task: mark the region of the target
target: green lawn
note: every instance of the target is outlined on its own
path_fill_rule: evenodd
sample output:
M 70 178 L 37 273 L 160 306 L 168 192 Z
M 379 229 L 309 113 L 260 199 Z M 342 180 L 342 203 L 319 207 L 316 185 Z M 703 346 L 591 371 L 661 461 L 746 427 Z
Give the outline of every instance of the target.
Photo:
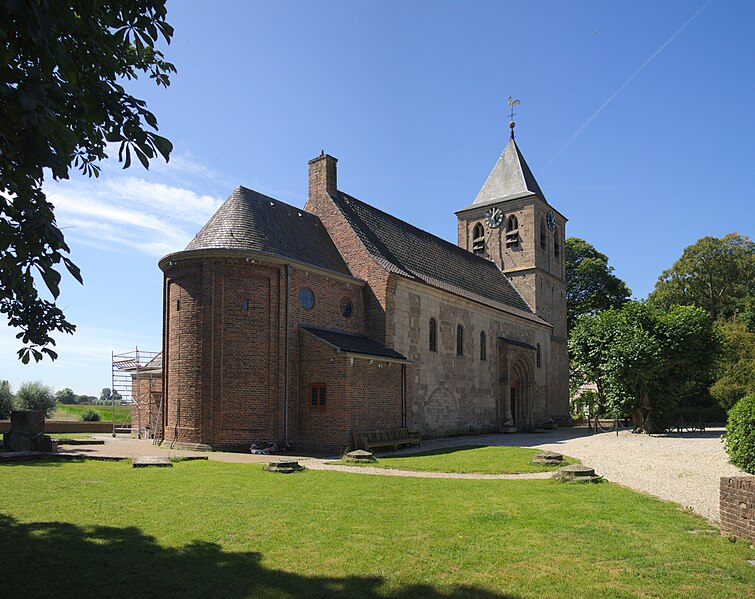
M 570 485 L 541 480 L 487 481 L 385 477 L 311 470 L 291 475 L 264 473 L 260 466 L 206 462 L 181 462 L 168 469 L 133 469 L 126 462 L 41 462 L 0 464 L 0 551 L 3 567 L 3 594 L 9 596 L 87 597 L 91 596 L 242 597 L 339 597 L 346 598 L 485 597 L 741 597 L 751 596 L 755 583 L 755 569 L 745 561 L 755 558 L 755 552 L 742 542 L 730 543 L 703 520 L 666 503 L 612 484 Z
M 60 419 L 67 420 L 80 420 L 82 413 L 89 409 L 93 409 L 100 413 L 102 421 L 113 422 L 113 407 L 102 405 L 78 404 L 74 405 L 70 404 L 58 404 L 56 410 L 51 419 L 56 420 Z M 131 419 L 131 406 L 127 406 L 115 405 L 115 422 L 129 422 Z
M 478 446 L 458 446 L 393 457 L 379 457 L 376 462 L 361 464 L 338 462 L 350 465 L 437 472 L 498 474 L 543 472 L 557 470 L 557 466 L 536 465 L 531 463 L 532 458 L 543 450 L 518 447 Z M 580 462 L 565 456 L 561 466 Z

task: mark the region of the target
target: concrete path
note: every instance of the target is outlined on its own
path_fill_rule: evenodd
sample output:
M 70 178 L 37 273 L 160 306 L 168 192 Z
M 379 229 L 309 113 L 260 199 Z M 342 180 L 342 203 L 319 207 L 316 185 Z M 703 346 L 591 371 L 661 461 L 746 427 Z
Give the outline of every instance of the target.
M 390 455 L 406 455 L 438 448 L 472 445 L 520 446 L 555 451 L 581 460 L 584 464 L 595 468 L 596 473 L 613 482 L 678 503 L 713 521 L 719 521 L 719 479 L 723 476 L 745 475 L 742 471 L 728 463 L 721 439 L 722 429 L 710 429 L 704 433 L 694 433 L 659 435 L 634 435 L 627 431 L 592 435 L 584 428 L 563 429 L 535 434 L 487 435 L 424 440 L 420 449 L 404 450 Z M 410 471 L 325 464 L 337 456 L 325 459 L 286 454 L 286 459 L 295 459 L 310 469 L 342 471 L 366 475 L 466 479 L 512 480 L 526 478 L 547 478 L 551 473 L 511 475 L 460 474 Z M 70 447 L 62 446 L 59 452 L 95 456 L 100 453 L 128 457 L 148 455 L 183 456 L 195 455 L 199 452 L 176 450 L 155 446 L 149 441 L 121 437 L 97 436 L 105 441 L 104 445 Z M 211 461 L 262 464 L 279 459 L 279 457 L 225 452 L 203 452 Z

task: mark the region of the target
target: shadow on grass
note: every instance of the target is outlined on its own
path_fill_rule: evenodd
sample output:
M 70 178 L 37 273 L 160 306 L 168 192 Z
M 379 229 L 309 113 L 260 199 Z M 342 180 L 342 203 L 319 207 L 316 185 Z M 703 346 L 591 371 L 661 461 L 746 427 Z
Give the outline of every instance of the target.
M 489 447 L 488 445 L 459 445 L 433 449 L 431 450 L 423 450 L 412 453 L 380 453 L 375 455 L 381 458 L 392 458 L 392 459 L 421 457 L 425 456 L 446 455 L 468 450 Z
M 410 599 L 420 597 L 458 599 L 473 597 L 488 599 L 514 597 L 471 586 L 459 586 L 446 590 L 423 584 L 408 585 L 394 591 L 383 589 L 384 578 L 375 576 L 326 577 L 301 575 L 267 568 L 262 564 L 262 554 L 255 552 L 226 552 L 217 543 L 195 542 L 182 547 L 164 547 L 135 527 L 120 528 L 103 526 L 81 527 L 69 523 L 53 522 L 20 523 L 10 516 L 0 514 L 0 554 L 3 558 L 2 594 L 9 597 L 91 597 L 107 595 L 117 597 L 153 596 L 180 597 L 301 597 Z M 369 564 L 369 553 L 363 557 Z

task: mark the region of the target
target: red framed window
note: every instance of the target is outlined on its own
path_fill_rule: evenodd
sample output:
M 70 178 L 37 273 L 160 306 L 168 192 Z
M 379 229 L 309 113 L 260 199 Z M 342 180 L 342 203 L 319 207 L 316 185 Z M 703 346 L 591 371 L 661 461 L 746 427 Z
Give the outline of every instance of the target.
M 325 383 L 311 383 L 308 387 L 308 400 L 310 408 L 314 409 L 325 410 L 327 398 L 326 387 Z

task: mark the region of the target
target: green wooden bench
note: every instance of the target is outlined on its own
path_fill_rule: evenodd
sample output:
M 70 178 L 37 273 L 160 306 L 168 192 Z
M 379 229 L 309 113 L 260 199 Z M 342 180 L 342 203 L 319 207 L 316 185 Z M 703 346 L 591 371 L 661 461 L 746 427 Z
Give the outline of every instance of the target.
M 420 434 L 415 432 L 411 432 L 406 428 L 395 428 L 389 429 L 358 432 L 354 430 L 352 434 L 355 449 L 363 449 L 368 451 L 379 448 L 388 449 L 395 451 L 402 447 L 420 446 L 421 440 Z

